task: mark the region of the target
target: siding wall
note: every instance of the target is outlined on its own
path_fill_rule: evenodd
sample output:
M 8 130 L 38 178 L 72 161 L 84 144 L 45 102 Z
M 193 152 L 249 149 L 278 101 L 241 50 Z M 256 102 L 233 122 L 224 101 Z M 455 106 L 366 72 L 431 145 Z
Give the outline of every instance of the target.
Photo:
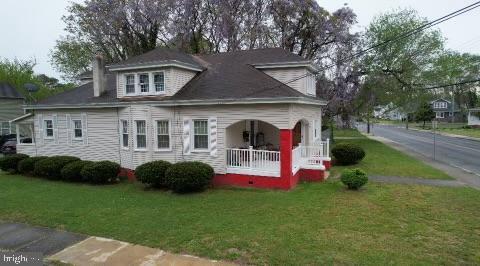
M 310 121 L 316 118 L 321 119 L 321 109 L 317 106 L 290 104 L 266 104 L 264 105 L 253 105 L 195 106 L 168 108 L 143 105 L 132 105 L 128 107 L 118 108 L 81 110 L 37 111 L 35 117 L 35 125 L 36 147 L 22 147 L 19 151 L 30 155 L 35 155 L 35 148 L 38 155 L 73 155 L 85 160 L 110 160 L 120 163 L 124 168 L 134 169 L 141 164 L 153 160 L 166 160 L 172 162 L 197 160 L 210 164 L 217 173 L 225 173 L 225 158 L 226 128 L 235 123 L 246 119 L 259 120 L 266 122 L 280 129 L 292 129 L 296 122 L 302 119 Z M 211 156 L 209 152 L 193 152 L 188 155 L 183 154 L 183 143 L 182 139 L 183 129 L 183 118 L 188 117 L 192 119 L 207 119 L 213 116 L 217 117 L 217 143 L 218 153 L 216 157 Z M 67 138 L 66 117 L 67 113 L 73 117 L 80 116 L 82 112 L 87 113 L 88 137 L 88 145 L 81 143 L 74 143 L 70 146 Z M 154 120 L 167 119 L 171 121 L 171 143 L 172 149 L 168 151 L 155 151 Z M 39 140 L 38 114 L 42 114 L 43 118 L 49 118 L 56 114 L 58 119 L 58 145 L 52 140 Z M 143 151 L 134 150 L 134 126 L 135 120 L 147 120 L 147 149 Z M 126 150 L 120 146 L 120 132 L 119 119 L 127 120 L 129 124 L 129 146 Z
M 125 81 L 124 74 L 129 73 L 133 74 L 138 73 L 164 71 L 165 87 L 165 96 L 171 96 L 175 94 L 179 90 L 189 81 L 196 75 L 196 71 L 185 70 L 180 68 L 172 67 L 166 68 L 147 69 L 143 70 L 127 71 L 117 72 L 117 96 L 120 98 L 125 96 Z
M 277 80 L 283 83 L 285 83 L 307 74 L 308 70 L 304 67 L 291 68 L 273 69 L 264 69 L 263 72 Z M 302 78 L 295 81 L 288 83 L 287 85 L 304 94 L 307 94 L 306 87 L 307 78 Z
M 290 107 L 290 128 L 293 128 L 298 121 L 303 120 L 308 123 L 308 143 L 313 143 L 313 121 L 317 119 L 320 123 L 320 130 L 321 132 L 322 118 L 322 112 L 321 107 L 308 105 L 292 104 Z M 322 133 L 318 132 L 319 136 Z
M 84 160 L 100 161 L 101 160 L 108 160 L 120 162 L 119 155 L 118 122 L 116 109 L 93 109 L 89 110 L 74 110 L 36 111 L 34 120 L 35 144 L 37 155 L 53 156 L 54 155 L 70 155 L 78 157 Z M 88 137 L 88 144 L 81 141 L 72 140 L 71 145 L 68 140 L 67 123 L 66 115 L 70 114 L 73 119 L 80 118 L 82 113 L 87 113 L 87 132 L 84 132 L 84 137 Z M 41 139 L 39 124 L 39 117 L 40 113 L 44 119 L 51 119 L 56 113 L 57 117 L 58 141 L 51 139 Z M 18 151 L 24 153 L 34 156 L 35 149 L 30 147 L 25 146 Z

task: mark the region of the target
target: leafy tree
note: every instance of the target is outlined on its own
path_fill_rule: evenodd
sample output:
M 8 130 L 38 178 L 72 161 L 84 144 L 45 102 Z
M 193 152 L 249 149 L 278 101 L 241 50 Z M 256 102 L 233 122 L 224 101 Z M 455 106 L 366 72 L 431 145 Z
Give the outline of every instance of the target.
M 375 90 L 385 90 L 382 94 L 386 96 L 384 100 L 387 102 L 391 102 L 407 114 L 418 105 L 419 100 L 427 98 L 429 93 L 423 89 L 426 83 L 426 78 L 425 73 L 430 70 L 433 64 L 443 50 L 443 44 L 444 40 L 438 30 L 429 29 L 418 32 L 409 37 L 391 42 L 387 45 L 380 47 L 376 49 L 365 57 L 362 63 L 366 75 L 376 77 L 377 80 L 383 80 L 385 86 L 379 85 Z M 420 17 L 416 11 L 411 9 L 406 9 L 387 13 L 375 17 L 367 29 L 365 37 L 365 45 L 370 46 L 393 39 L 406 31 L 414 29 L 426 23 L 427 19 Z
M 64 79 L 73 81 L 76 80 L 77 76 L 82 73 L 89 70 L 91 67 L 91 63 L 93 52 L 93 46 L 89 43 L 84 41 L 80 41 L 73 38 L 63 38 L 56 41 L 56 45 L 50 54 L 50 61 L 56 70 L 62 73 Z
M 5 82 L 13 86 L 23 95 L 29 100 L 39 100 L 74 87 L 73 84 L 58 84 L 54 87 L 50 87 L 45 81 L 45 77 L 49 81 L 54 79 L 42 74 L 38 76 L 34 74 L 33 68 L 35 65 L 35 61 L 31 60 L 22 61 L 16 59 L 12 61 L 0 59 L 0 81 Z M 27 83 L 31 83 L 38 86 L 39 90 L 31 95 L 25 90 L 24 85 Z
M 421 127 L 425 128 L 426 121 L 431 121 L 434 117 L 435 119 L 435 114 L 432 108 L 431 104 L 427 103 L 429 102 L 423 101 L 416 111 L 414 115 L 415 115 L 415 119 L 418 121 L 423 121 L 423 126 Z

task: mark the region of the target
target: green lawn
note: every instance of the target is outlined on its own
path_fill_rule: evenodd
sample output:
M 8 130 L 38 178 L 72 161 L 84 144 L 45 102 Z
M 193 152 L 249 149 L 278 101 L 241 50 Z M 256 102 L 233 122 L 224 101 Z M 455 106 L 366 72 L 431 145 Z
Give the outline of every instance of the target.
M 480 138 L 480 128 L 464 129 L 466 128 L 440 128 L 439 131 L 450 134 L 462 135 L 463 136 L 473 137 Z
M 302 184 L 292 191 L 264 191 L 249 189 L 214 189 L 201 194 L 177 195 L 161 191 L 147 191 L 139 184 L 124 184 L 105 186 L 94 186 L 50 181 L 13 175 L 0 174 L 0 219 L 58 228 L 161 248 L 169 251 L 185 253 L 216 259 L 230 260 L 247 264 L 301 265 L 308 264 L 480 264 L 480 193 L 476 190 L 465 188 L 447 188 L 370 183 L 360 191 L 348 191 L 337 181 Z
M 364 170 L 369 174 L 374 175 L 400 176 L 426 178 L 431 179 L 454 179 L 445 173 L 430 166 L 420 161 L 375 140 L 369 139 L 362 135 L 356 130 L 346 130 L 347 134 L 352 137 L 363 137 L 360 139 L 340 139 L 336 140 L 336 143 L 352 143 L 360 145 L 365 150 L 366 154 L 365 158 L 358 164 L 353 166 L 335 166 L 332 170 L 332 175 L 337 175 L 342 170 L 346 168 L 360 168 Z M 337 136 L 342 134 L 342 130 L 336 132 Z

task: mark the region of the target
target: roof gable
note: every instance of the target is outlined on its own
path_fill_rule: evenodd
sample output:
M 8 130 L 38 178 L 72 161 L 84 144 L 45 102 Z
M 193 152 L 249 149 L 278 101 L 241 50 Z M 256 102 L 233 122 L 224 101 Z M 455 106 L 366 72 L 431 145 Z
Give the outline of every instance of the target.
M 0 82 L 0 98 L 7 98 L 18 99 L 22 99 L 24 98 L 14 87 L 9 84 L 5 82 Z

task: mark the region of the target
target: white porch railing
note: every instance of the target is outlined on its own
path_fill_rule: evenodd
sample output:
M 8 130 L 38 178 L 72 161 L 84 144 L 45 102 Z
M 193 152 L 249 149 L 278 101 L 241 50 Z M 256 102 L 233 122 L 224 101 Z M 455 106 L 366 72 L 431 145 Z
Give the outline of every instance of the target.
M 302 158 L 302 146 L 296 146 L 292 151 L 292 171 L 295 172 L 299 169 L 301 164 Z
M 252 148 L 254 147 L 249 147 L 249 149 L 245 149 L 229 148 L 226 149 L 226 156 L 227 172 L 229 173 L 248 174 L 252 175 L 273 176 L 277 177 L 280 176 L 280 152 L 276 151 L 256 150 Z
M 328 139 L 325 141 L 319 141 L 312 145 L 306 146 L 302 145 L 295 147 L 292 151 L 292 172 L 295 173 L 300 169 L 302 165 L 317 166 L 323 166 L 323 159 L 329 158 L 329 141 Z

